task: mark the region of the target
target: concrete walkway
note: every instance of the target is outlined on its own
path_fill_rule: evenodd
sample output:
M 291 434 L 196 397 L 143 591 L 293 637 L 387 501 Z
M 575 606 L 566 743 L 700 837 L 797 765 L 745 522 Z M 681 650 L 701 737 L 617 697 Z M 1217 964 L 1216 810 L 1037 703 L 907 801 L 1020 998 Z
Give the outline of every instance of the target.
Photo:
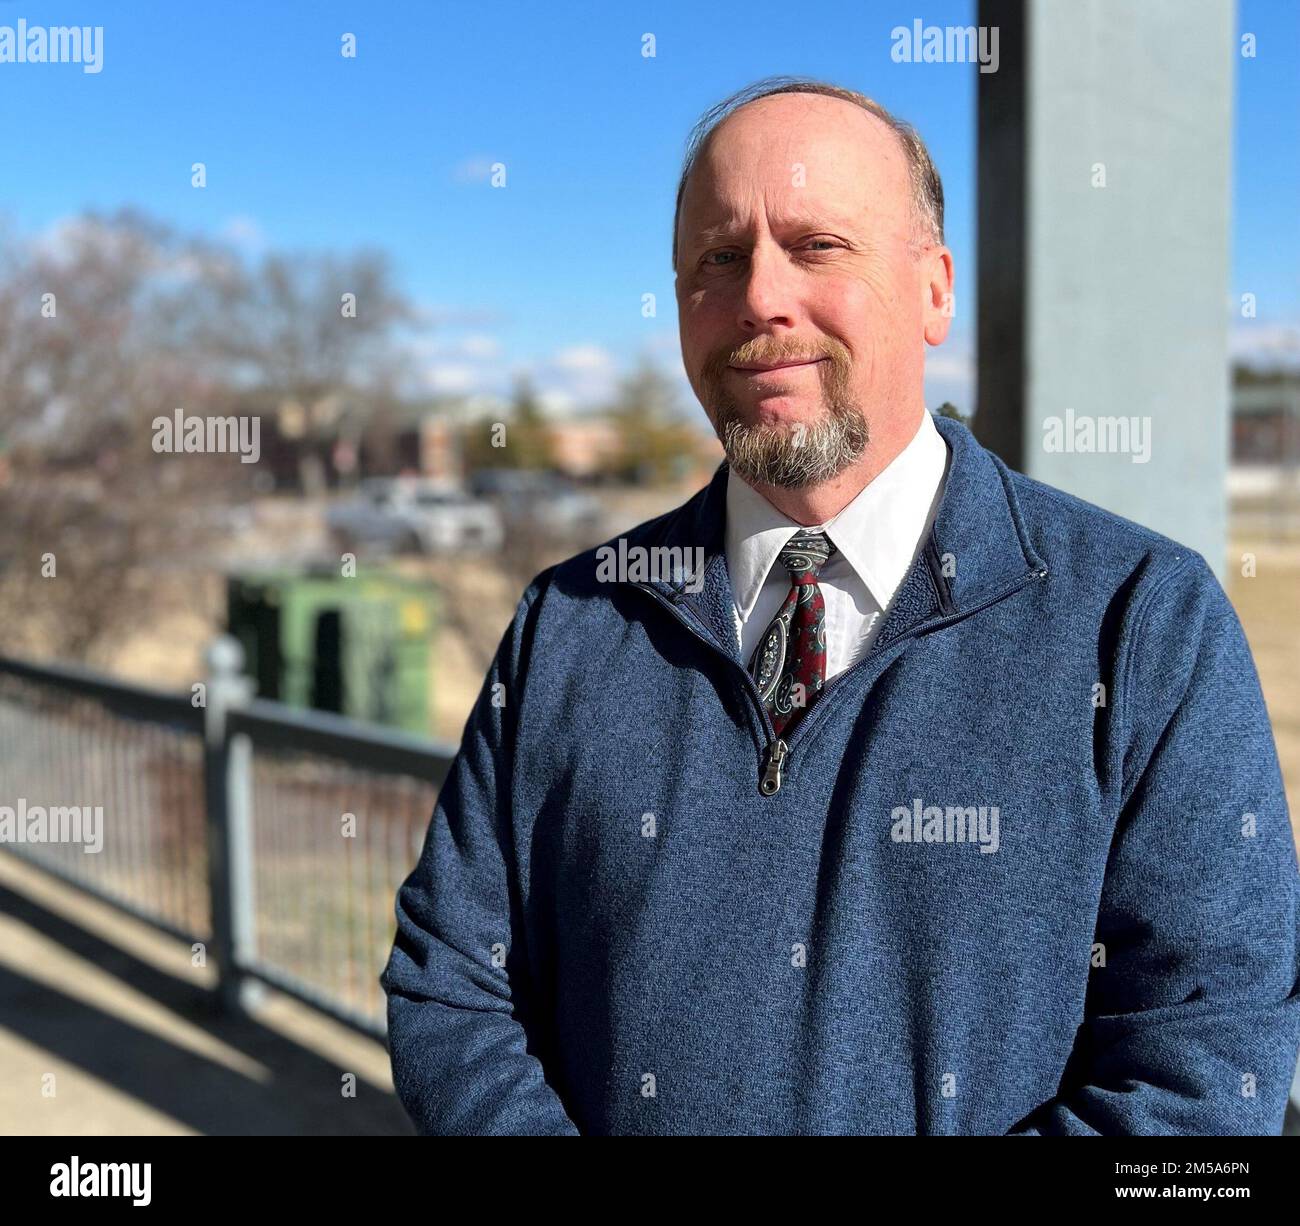
M 213 972 L 191 968 L 189 947 L 86 896 L 6 852 L 0 851 L 0 1080 L 0 1134 L 51 1135 L 410 1135 L 413 1130 L 393 1093 L 387 1054 L 383 1046 L 277 993 L 268 993 L 256 1019 L 220 1017 L 210 1010 L 206 993 Z M 355 1074 L 355 1096 L 344 1096 L 345 1074 Z

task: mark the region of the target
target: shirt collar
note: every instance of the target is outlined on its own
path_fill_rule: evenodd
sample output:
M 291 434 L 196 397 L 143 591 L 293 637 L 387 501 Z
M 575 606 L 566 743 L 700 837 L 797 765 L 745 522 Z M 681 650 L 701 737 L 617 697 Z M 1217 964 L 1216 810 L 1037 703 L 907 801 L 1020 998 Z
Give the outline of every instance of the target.
M 813 530 L 825 530 L 843 558 L 862 580 L 881 609 L 886 609 L 910 568 L 937 509 L 950 449 L 926 410 L 909 444 L 837 514 Z M 726 540 L 727 564 L 738 611 L 747 619 L 782 548 L 801 526 L 779 511 L 752 487 L 728 470 L 726 498 Z

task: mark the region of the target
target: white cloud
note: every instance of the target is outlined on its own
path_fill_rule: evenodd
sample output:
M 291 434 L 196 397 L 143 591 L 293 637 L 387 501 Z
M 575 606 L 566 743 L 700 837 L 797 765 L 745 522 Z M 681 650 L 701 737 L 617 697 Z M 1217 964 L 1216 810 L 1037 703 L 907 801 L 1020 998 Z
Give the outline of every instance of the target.
M 267 237 L 260 224 L 252 217 L 245 215 L 234 215 L 226 220 L 218 231 L 218 236 L 244 252 L 250 254 L 260 254 L 267 246 Z
M 496 337 L 485 334 L 471 334 L 459 340 L 459 351 L 469 357 L 478 358 L 493 358 L 499 355 L 501 351 L 500 341 Z
M 452 177 L 454 181 L 461 183 L 476 183 L 486 181 L 491 174 L 493 165 L 502 159 L 491 157 L 487 155 L 476 155 L 465 159 L 452 169 Z
M 427 390 L 438 394 L 461 395 L 479 392 L 498 394 L 508 390 L 508 381 L 503 379 L 499 359 L 503 348 L 498 337 L 480 332 L 457 336 L 435 335 L 416 336 L 409 341 L 410 348 L 419 364 L 423 384 Z
M 674 328 L 658 330 L 647 337 L 642 346 L 646 353 L 657 356 L 666 355 L 676 359 L 680 359 L 680 352 L 681 338 L 678 330 Z
M 482 389 L 481 372 L 471 365 L 447 363 L 449 364 L 435 364 L 427 368 L 425 376 L 430 390 L 438 393 L 449 394 L 465 394 Z
M 1300 366 L 1300 323 L 1283 321 L 1279 323 L 1239 322 L 1231 329 L 1229 340 L 1230 354 L 1234 361 L 1261 368 L 1295 368 Z
M 416 323 L 430 328 L 451 327 L 484 327 L 500 323 L 503 317 L 501 312 L 491 308 L 478 308 L 432 304 L 415 307 Z
M 441 333 L 414 337 L 411 342 L 424 388 L 433 394 L 511 398 L 518 378 L 527 377 L 543 413 L 560 416 L 577 414 L 602 408 L 616 396 L 622 376 L 634 369 L 648 353 L 622 355 L 593 342 L 578 342 L 533 360 L 506 360 L 506 347 L 498 336 L 484 331 L 471 331 L 458 336 Z M 687 415 L 699 410 L 681 368 L 679 355 L 673 354 L 673 360 L 658 362 L 680 388 L 679 403 Z
M 552 388 L 539 391 L 537 395 L 537 403 L 544 415 L 555 417 L 564 417 L 571 414 L 580 407 L 572 395 L 562 390 Z
M 602 347 L 594 344 L 584 344 L 569 347 L 560 351 L 551 359 L 549 364 L 558 370 L 580 375 L 598 372 L 607 372 L 613 369 L 616 363 L 612 354 Z
M 501 353 L 501 343 L 497 337 L 483 332 L 451 337 L 443 334 L 416 336 L 410 342 L 410 347 L 417 355 L 431 360 L 454 358 L 476 361 L 496 357 Z

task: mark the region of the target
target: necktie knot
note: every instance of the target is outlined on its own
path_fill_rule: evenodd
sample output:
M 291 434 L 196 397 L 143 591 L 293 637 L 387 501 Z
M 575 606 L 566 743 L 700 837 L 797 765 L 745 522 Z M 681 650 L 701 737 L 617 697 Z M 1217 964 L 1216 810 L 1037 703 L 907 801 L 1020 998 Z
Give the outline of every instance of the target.
M 806 583 L 815 581 L 821 569 L 837 549 L 825 532 L 800 529 L 780 551 L 779 560 L 786 567 L 794 583 Z

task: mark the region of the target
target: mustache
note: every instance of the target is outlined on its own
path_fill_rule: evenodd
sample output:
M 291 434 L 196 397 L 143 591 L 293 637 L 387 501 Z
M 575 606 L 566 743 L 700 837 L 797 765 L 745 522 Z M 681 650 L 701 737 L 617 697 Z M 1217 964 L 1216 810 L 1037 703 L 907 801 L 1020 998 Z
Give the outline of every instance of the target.
M 827 337 L 815 344 L 774 342 L 771 337 L 754 338 L 738 346 L 725 346 L 711 353 L 704 362 L 703 371 L 706 377 L 719 378 L 728 367 L 758 364 L 765 365 L 826 359 L 834 366 L 842 368 L 848 365 L 849 357 L 847 349 L 839 342 Z

